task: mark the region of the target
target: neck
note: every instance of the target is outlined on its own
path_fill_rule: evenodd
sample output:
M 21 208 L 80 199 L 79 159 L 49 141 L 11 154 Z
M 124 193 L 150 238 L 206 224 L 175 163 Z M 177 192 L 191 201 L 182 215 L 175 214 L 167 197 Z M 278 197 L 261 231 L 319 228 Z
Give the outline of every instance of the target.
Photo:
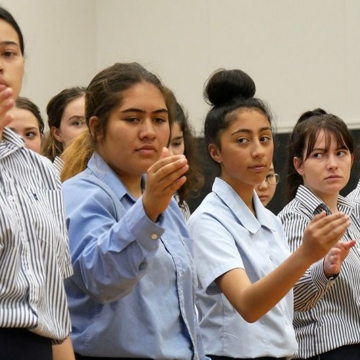
M 337 205 L 339 193 L 337 192 L 338 193 L 330 194 L 325 194 L 315 193 L 323 202 L 330 210 L 333 213 L 337 213 L 338 211 Z

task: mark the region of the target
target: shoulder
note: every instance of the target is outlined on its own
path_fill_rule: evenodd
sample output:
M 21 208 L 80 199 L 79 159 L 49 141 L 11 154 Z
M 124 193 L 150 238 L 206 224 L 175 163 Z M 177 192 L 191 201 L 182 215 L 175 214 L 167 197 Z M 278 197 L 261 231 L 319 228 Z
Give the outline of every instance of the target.
M 114 202 L 118 200 L 111 194 L 111 190 L 107 184 L 93 175 L 87 169 L 70 179 L 64 182 L 62 186 L 66 208 L 92 207 L 97 205 L 101 207 L 109 207 L 114 208 Z
M 290 203 L 285 206 L 281 212 L 277 215 L 283 225 L 285 229 L 290 223 L 300 224 L 301 223 L 306 223 L 310 222 L 314 215 L 309 212 L 311 211 L 307 211 L 297 199 L 293 199 Z

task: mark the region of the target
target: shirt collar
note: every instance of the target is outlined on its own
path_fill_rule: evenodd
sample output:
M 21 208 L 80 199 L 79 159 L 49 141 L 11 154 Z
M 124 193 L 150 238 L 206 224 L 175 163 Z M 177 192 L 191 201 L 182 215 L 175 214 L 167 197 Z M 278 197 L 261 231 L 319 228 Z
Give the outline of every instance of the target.
M 296 198 L 304 207 L 308 209 L 309 212 L 315 215 L 320 213 L 324 210 L 327 214 L 331 214 L 330 210 L 324 202 L 318 197 L 309 189 L 303 185 L 300 185 L 296 193 Z M 352 202 L 340 195 L 337 202 L 339 211 L 343 212 L 348 216 L 353 212 L 353 207 Z
M 255 234 L 261 227 L 265 227 L 271 231 L 275 231 L 273 219 L 271 218 L 269 210 L 265 209 L 255 191 L 253 194 L 253 200 L 256 218 L 241 198 L 231 186 L 220 178 L 216 178 L 212 188 L 212 191 L 223 201 L 238 220 L 250 233 Z
M 2 140 L 0 146 L 0 150 L 2 154 L 1 157 L 5 157 L 18 150 L 22 148 L 25 148 L 25 143 L 23 139 L 10 129 L 5 127 L 3 130 L 2 135 Z
M 110 187 L 118 198 L 120 199 L 124 196 L 127 195 L 135 201 L 136 200 L 128 191 L 118 176 L 111 168 L 102 158 L 98 153 L 94 152 L 92 156 L 89 161 L 87 166 L 90 171 L 94 173 L 95 176 L 101 180 Z M 142 184 L 143 189 L 145 181 L 143 176 Z

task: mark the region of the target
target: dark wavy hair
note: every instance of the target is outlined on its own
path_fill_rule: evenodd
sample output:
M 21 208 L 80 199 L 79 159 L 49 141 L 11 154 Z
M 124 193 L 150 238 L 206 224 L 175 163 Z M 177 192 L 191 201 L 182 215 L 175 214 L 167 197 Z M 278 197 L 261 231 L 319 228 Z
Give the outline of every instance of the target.
M 298 120 L 290 136 L 288 147 L 288 152 L 286 176 L 286 187 L 287 201 L 291 201 L 295 197 L 298 187 L 303 184 L 303 178 L 295 169 L 293 160 L 295 157 L 299 159 L 303 162 L 307 159 L 315 147 L 316 141 L 320 132 L 324 130 L 325 136 L 325 140 L 326 152 L 331 144 L 331 136 L 335 137 L 338 147 L 348 149 L 351 154 L 354 154 L 354 140 L 345 122 L 335 115 L 329 114 L 323 109 L 318 108 L 304 113 L 303 113 Z

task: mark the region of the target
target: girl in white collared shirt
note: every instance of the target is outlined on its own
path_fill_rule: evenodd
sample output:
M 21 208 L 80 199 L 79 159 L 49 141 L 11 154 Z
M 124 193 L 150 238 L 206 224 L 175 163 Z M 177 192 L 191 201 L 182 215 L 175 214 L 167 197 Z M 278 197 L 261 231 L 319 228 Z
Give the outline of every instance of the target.
M 273 136 L 270 114 L 263 102 L 255 97 L 255 84 L 249 76 L 240 70 L 221 70 L 212 76 L 206 86 L 205 93 L 212 106 L 205 120 L 205 138 L 211 158 L 220 166 L 220 176 L 215 180 L 212 191 L 190 218 L 188 225 L 190 234 L 194 241 L 196 266 L 199 282 L 197 302 L 205 350 L 212 359 L 257 358 L 290 358 L 297 349 L 294 331 L 291 325 L 293 307 L 291 289 L 311 263 L 321 258 L 342 235 L 349 224 L 344 214 L 332 215 L 331 220 L 322 213 L 311 223 L 300 248 L 289 256 L 285 235 L 278 219 L 262 205 L 254 190 L 255 185 L 261 183 L 268 172 L 273 156 Z

